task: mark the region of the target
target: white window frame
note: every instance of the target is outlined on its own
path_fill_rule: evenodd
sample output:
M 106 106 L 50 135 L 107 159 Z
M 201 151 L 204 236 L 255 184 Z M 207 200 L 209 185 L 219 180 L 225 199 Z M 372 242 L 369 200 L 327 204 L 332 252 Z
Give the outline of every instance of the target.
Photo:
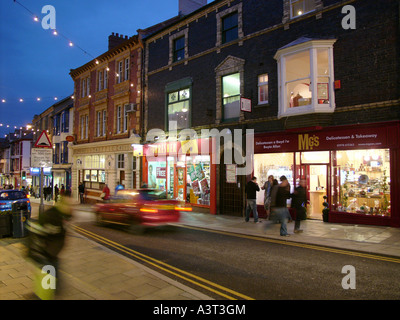
M 85 78 L 81 80 L 81 96 L 82 98 L 86 96 L 86 78 Z
M 278 96 L 279 102 L 278 118 L 315 113 L 333 113 L 335 110 L 334 75 L 333 46 L 337 39 L 331 39 L 329 40 L 313 40 L 287 47 L 278 50 L 274 58 L 277 60 L 278 66 L 278 76 L 279 92 Z M 310 105 L 297 107 L 293 108 L 289 108 L 288 99 L 286 89 L 286 58 L 289 56 L 306 51 L 310 51 L 310 81 L 311 79 L 310 91 L 313 93 L 317 92 L 318 67 L 317 66 L 317 48 L 328 49 L 329 59 L 329 104 L 318 104 L 317 95 L 318 94 L 312 94 L 312 100 Z
M 125 81 L 129 79 L 129 60 L 130 62 L 129 58 L 126 58 L 125 61 L 125 68 L 124 81 Z
M 106 110 L 103 110 L 102 115 L 103 115 L 102 122 L 103 120 L 102 135 L 105 136 L 106 136 Z
M 85 118 L 85 139 L 88 139 L 89 121 L 89 115 L 86 115 Z
M 124 107 L 123 122 L 123 132 L 127 132 L 128 128 L 128 114 L 127 109 L 129 106 L 127 103 Z
M 123 60 L 121 60 L 117 62 L 117 66 L 118 70 L 117 75 L 117 84 L 121 83 L 122 81 L 123 83 Z
M 118 106 L 117 107 L 117 112 L 116 110 L 117 115 L 116 120 L 117 118 L 116 129 L 116 133 L 121 133 L 121 124 L 122 110 L 122 106 L 120 105 Z
M 98 70 L 98 91 L 104 90 L 103 89 L 103 70 Z
M 107 89 L 108 87 L 108 71 L 106 67 L 103 72 L 103 76 L 104 80 L 103 89 Z
M 97 127 L 96 134 L 97 132 L 97 137 L 100 137 L 101 135 L 101 130 L 102 132 L 101 127 L 102 122 L 101 119 L 101 113 L 102 113 L 101 111 L 97 111 L 96 114 L 97 115 L 96 118 L 97 118 L 96 121 Z
M 268 104 L 269 102 L 269 86 L 268 88 L 269 77 L 268 73 L 264 73 L 266 74 L 260 74 L 258 77 L 258 103 L 259 105 Z M 267 98 L 266 100 L 262 100 L 260 91 L 262 87 L 266 87 L 266 92 Z M 268 80 L 264 81 L 260 81 L 260 78 L 266 76 Z

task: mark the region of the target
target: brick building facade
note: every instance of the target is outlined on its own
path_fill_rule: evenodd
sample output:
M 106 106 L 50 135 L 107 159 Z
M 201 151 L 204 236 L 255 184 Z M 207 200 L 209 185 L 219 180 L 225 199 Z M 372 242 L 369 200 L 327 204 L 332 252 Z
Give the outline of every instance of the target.
M 399 69 L 399 3 L 391 0 L 376 1 L 301 0 L 239 1 L 217 0 L 183 17 L 175 23 L 145 38 L 145 93 L 144 120 L 145 132 L 158 127 L 168 133 L 172 129 L 170 121 L 175 121 L 177 129 L 192 128 L 198 132 L 202 129 L 254 129 L 256 143 L 268 145 L 275 136 L 290 142 L 291 146 L 276 145 L 275 150 L 254 148 L 253 172 L 263 184 L 268 174 L 287 175 L 294 188 L 302 177 L 307 179 L 310 217 L 320 219 L 322 196 L 327 196 L 331 207 L 330 221 L 343 221 L 400 226 L 400 208 L 395 196 L 399 194 Z M 149 167 L 152 163 L 164 173 L 156 176 L 156 183 L 175 196 L 171 182 L 177 176 L 178 161 L 186 175 L 186 200 L 201 205 L 206 193 L 192 183 L 201 180 L 187 173 L 194 168 L 202 168 L 208 178 L 207 185 L 211 197 L 210 212 L 242 215 L 245 202 L 244 185 L 249 177 L 237 176 L 233 182 L 226 178 L 230 168 L 223 164 L 213 167 L 209 159 L 195 160 L 195 156 L 183 161 L 166 153 L 164 158 L 148 159 L 144 167 L 144 180 L 148 179 Z M 332 142 L 342 138 L 344 143 L 325 144 L 306 150 L 298 147 L 306 135 L 320 140 L 323 136 Z M 342 23 L 349 13 L 342 10 L 346 5 L 354 8 L 356 29 L 343 28 Z M 241 98 L 251 99 L 251 112 L 240 111 Z M 263 191 L 258 196 L 259 211 L 263 213 Z M 361 144 L 350 139 L 354 136 L 365 140 Z M 336 132 L 338 136 L 325 136 Z

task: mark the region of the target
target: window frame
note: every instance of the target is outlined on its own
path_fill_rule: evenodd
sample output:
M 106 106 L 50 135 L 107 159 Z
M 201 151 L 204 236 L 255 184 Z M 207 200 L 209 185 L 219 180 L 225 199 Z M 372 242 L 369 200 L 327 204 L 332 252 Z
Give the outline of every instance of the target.
M 335 102 L 334 81 L 335 77 L 334 72 L 334 63 L 333 46 L 337 39 L 316 40 L 310 39 L 308 40 L 292 46 L 288 45 L 278 50 L 274 57 L 277 61 L 278 67 L 278 85 L 279 89 L 278 98 L 279 103 L 278 114 L 278 118 L 308 114 L 319 113 L 334 113 L 336 105 Z M 286 90 L 288 81 L 286 81 L 286 58 L 298 54 L 309 50 L 310 54 L 310 91 L 312 92 L 311 103 L 307 105 L 289 108 L 287 94 Z M 329 104 L 319 104 L 317 97 L 318 71 L 317 54 L 317 49 L 328 49 L 329 79 L 328 85 L 329 99 Z
M 315 0 L 293 0 L 289 0 L 290 10 L 290 19 L 297 19 L 295 18 L 301 17 L 311 12 L 317 11 L 316 10 L 316 4 Z M 304 12 L 298 15 L 294 15 L 293 10 L 294 5 L 300 2 L 304 5 L 302 5 L 303 9 Z M 306 1 L 308 1 L 313 2 L 313 6 L 314 8 L 308 11 L 305 11 L 306 3 Z
M 258 105 L 262 105 L 269 104 L 269 74 L 267 73 L 262 74 L 258 75 Z M 261 99 L 261 93 L 260 91 L 262 87 L 266 87 L 266 98 L 268 99 L 262 100 Z M 260 81 L 260 78 L 265 76 L 267 77 L 267 81 Z
M 221 34 L 222 38 L 221 40 L 222 44 L 225 44 L 238 39 L 239 37 L 239 13 L 236 11 L 234 11 L 221 18 Z M 236 20 L 234 25 L 225 29 L 224 26 L 225 26 L 225 22 L 226 20 L 234 16 L 236 16 Z M 233 38 L 227 39 L 227 33 L 234 30 L 236 30 L 235 37 Z

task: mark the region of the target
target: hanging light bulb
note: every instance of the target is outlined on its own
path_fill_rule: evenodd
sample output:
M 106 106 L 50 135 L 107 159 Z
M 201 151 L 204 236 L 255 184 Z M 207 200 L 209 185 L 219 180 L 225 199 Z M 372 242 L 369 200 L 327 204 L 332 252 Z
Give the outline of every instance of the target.
M 57 30 L 54 30 L 53 33 L 53 35 L 57 36 L 58 34 Z
M 73 47 L 74 43 L 73 45 L 72 41 L 70 41 L 69 44 L 70 47 Z
M 39 20 L 37 16 L 34 16 L 33 20 L 36 22 L 40 21 Z
M 7 101 L 4 99 L 2 99 L 2 103 L 5 103 Z
M 19 100 L 19 102 L 23 102 L 24 101 L 21 97 Z

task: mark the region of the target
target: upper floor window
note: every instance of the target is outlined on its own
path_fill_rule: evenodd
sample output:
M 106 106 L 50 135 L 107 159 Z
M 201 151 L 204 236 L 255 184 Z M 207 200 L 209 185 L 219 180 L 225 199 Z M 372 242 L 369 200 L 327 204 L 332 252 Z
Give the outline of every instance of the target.
M 302 15 L 315 10 L 315 0 L 290 0 L 290 8 L 291 18 L 294 18 Z
M 185 55 L 185 37 L 183 36 L 173 41 L 174 44 L 173 49 L 174 50 L 173 57 L 173 61 L 176 62 L 181 60 L 184 59 Z
M 167 97 L 168 101 L 168 120 L 169 130 L 176 129 L 182 129 L 190 127 L 189 126 L 190 90 L 191 88 L 185 88 L 180 90 L 168 93 Z M 176 122 L 176 128 L 173 126 Z
M 263 74 L 258 77 L 258 104 L 267 104 L 268 102 L 268 74 Z
M 60 114 L 58 114 L 53 117 L 53 135 L 57 136 L 60 135 Z
M 321 112 L 333 112 L 335 108 L 334 94 L 333 45 L 336 40 L 314 40 L 307 38 L 301 38 L 278 50 L 274 58 L 278 61 L 279 91 L 279 112 L 278 117 Z
M 188 57 L 188 32 L 189 32 L 188 28 L 186 28 L 174 34 L 172 34 L 169 38 L 169 64 L 171 64 L 175 62 L 181 61 Z
M 64 111 L 63 111 L 61 115 L 61 132 L 69 132 L 69 109 Z
M 81 79 L 81 97 L 85 97 L 90 95 L 90 76 Z
M 117 62 L 117 72 L 116 76 L 117 80 L 117 83 L 120 83 L 125 81 L 129 79 L 129 58 L 125 58 Z
M 222 18 L 222 43 L 226 43 L 234 40 L 238 38 L 238 13 L 234 12 Z
M 223 120 L 238 120 L 240 115 L 240 73 L 237 73 L 229 75 L 223 77 L 222 80 L 223 107 Z

